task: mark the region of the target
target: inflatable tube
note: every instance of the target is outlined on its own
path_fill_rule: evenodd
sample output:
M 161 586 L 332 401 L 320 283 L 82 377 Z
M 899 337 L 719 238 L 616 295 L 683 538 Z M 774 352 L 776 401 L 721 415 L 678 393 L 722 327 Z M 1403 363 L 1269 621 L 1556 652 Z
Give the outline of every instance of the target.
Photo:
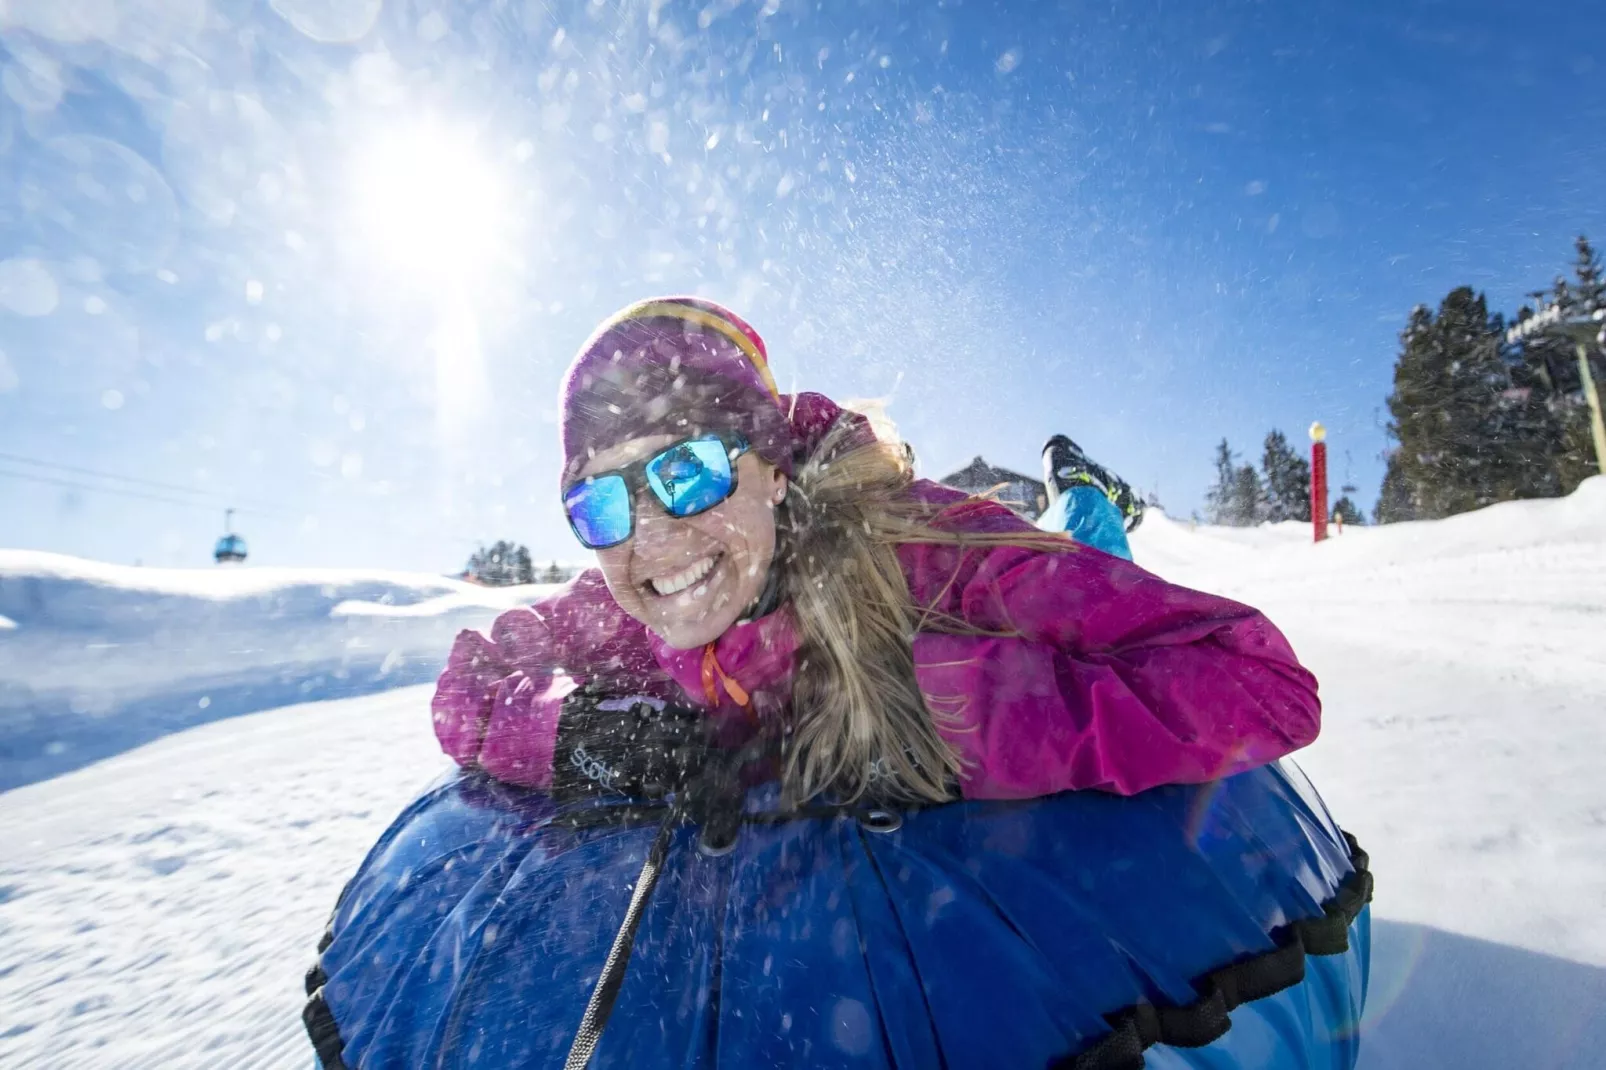
M 708 851 L 692 826 L 664 827 L 661 875 L 645 903 L 614 1008 L 588 1065 L 599 1068 L 816 1067 L 889 1068 L 1074 1067 L 1351 1068 L 1366 988 L 1370 883 L 1364 856 L 1334 824 L 1301 773 L 1286 761 L 1209 785 L 1159 788 L 1130 798 L 1083 791 L 1018 803 L 963 802 L 897 815 L 843 812 L 790 820 L 772 813 L 772 790 L 751 792 L 746 822 L 725 854 Z M 385 833 L 344 891 L 309 977 L 308 1027 L 326 1070 L 431 1067 L 561 1068 L 660 830 L 657 817 L 619 807 L 562 810 L 544 795 L 460 775 L 425 793 Z

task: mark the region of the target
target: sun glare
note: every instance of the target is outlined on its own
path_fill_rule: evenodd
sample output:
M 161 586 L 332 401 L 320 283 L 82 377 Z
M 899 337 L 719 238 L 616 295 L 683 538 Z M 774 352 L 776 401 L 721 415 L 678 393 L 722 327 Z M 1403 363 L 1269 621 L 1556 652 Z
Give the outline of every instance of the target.
M 496 258 L 498 239 L 507 229 L 508 200 L 502 176 L 486 161 L 471 131 L 455 129 L 427 120 L 411 127 L 392 129 L 358 151 L 354 171 L 355 215 L 380 262 L 418 277 L 464 281 L 488 269 Z

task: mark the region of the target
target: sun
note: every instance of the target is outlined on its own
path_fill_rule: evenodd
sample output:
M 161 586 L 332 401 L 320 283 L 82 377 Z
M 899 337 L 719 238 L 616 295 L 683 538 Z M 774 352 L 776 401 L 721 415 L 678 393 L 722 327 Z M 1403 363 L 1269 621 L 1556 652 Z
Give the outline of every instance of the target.
M 466 282 L 492 268 L 497 260 L 501 236 L 508 232 L 510 203 L 504 176 L 485 157 L 473 130 L 453 127 L 436 120 L 421 120 L 409 126 L 390 128 L 359 148 L 353 159 L 353 213 L 362 235 L 382 265 L 424 280 Z

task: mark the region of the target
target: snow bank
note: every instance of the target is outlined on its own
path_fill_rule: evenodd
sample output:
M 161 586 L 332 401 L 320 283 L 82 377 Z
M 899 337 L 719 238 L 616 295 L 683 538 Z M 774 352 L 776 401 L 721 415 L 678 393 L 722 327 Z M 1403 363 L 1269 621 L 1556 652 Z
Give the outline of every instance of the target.
M 200 726 L 56 778 L 0 794 L 0 1062 L 3 1067 L 72 1067 L 81 1070 L 306 1070 L 314 1062 L 301 1021 L 301 976 L 315 956 L 316 942 L 341 887 L 382 829 L 446 764 L 429 728 L 427 685 L 346 700 L 290 707 Z
M 485 626 L 500 610 L 535 599 L 544 588 L 484 588 L 440 577 L 396 572 L 233 567 L 204 570 L 150 569 L 118 566 L 41 553 L 0 550 L 0 722 L 0 791 L 54 775 L 197 723 L 312 699 L 340 697 L 425 681 L 437 674 L 457 630 Z
M 1505 503 L 1440 521 L 1352 528 L 1313 546 L 1308 524 L 1266 525 L 1256 529 L 1196 528 L 1159 516 L 1146 520 L 1132 540 L 1137 561 L 1172 580 L 1250 602 L 1298 631 L 1426 658 L 1437 664 L 1524 680 L 1541 689 L 1563 683 L 1597 689 L 1606 677 L 1606 479 L 1595 476 L 1567 498 Z

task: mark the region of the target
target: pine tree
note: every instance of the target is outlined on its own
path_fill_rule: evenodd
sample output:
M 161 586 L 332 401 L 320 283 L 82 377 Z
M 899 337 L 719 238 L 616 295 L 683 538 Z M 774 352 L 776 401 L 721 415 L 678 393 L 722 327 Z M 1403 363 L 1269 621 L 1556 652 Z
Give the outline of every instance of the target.
M 1523 444 L 1514 464 L 1528 473 L 1521 497 L 1569 494 L 1583 479 L 1596 473 L 1587 404 L 1577 361 L 1575 342 L 1561 333 L 1545 332 L 1530 336 L 1508 354 L 1517 411 L 1508 416 L 1512 426 L 1503 429 L 1510 439 Z M 1598 255 L 1585 235 L 1576 240 L 1572 280 L 1558 275 L 1550 289 L 1530 294 L 1539 304 L 1558 304 L 1567 319 L 1585 318 L 1606 305 L 1606 276 Z M 1599 347 L 1592 347 L 1591 369 L 1599 385 L 1606 370 Z M 1526 306 L 1517 313 L 1516 322 L 1522 323 L 1534 313 Z
M 487 586 L 508 586 L 533 582 L 534 572 L 528 548 L 505 540 L 499 540 L 489 548 L 482 546 L 469 558 L 466 571 L 476 581 Z
M 1588 314 L 1606 307 L 1606 274 L 1603 270 L 1600 258 L 1585 235 L 1580 234 L 1575 241 L 1575 253 L 1574 272 L 1576 283 L 1572 288 L 1579 313 Z
M 1447 294 L 1436 315 L 1424 306 L 1415 308 L 1401 337 L 1402 348 L 1395 368 L 1395 387 L 1387 402 L 1393 418 L 1389 429 L 1400 444 L 1397 456 L 1400 478 L 1422 518 L 1438 518 L 1477 508 L 1511 495 L 1500 442 L 1502 396 L 1512 381 L 1498 349 L 1503 330 L 1499 318 L 1489 316 L 1485 299 L 1467 286 Z
M 1310 522 L 1310 464 L 1291 448 L 1281 430 L 1274 430 L 1268 433 L 1264 443 L 1262 466 L 1265 488 L 1266 518 L 1273 522 L 1292 520 Z
M 1205 517 L 1209 524 L 1227 525 L 1232 523 L 1233 506 L 1236 496 L 1236 467 L 1234 455 L 1225 437 L 1216 447 L 1216 482 L 1207 490 Z
M 1267 501 L 1260 477 L 1252 465 L 1237 465 L 1237 458 L 1224 438 L 1217 446 L 1215 462 L 1217 473 L 1216 480 L 1206 493 L 1206 520 L 1213 524 L 1238 527 L 1252 526 L 1263 522 L 1267 515 Z
M 1590 416 L 1575 349 L 1570 355 L 1568 382 L 1571 388 L 1567 398 L 1552 407 L 1558 425 L 1554 455 L 1559 494 L 1569 493 L 1584 479 L 1600 472 L 1595 456 L 1595 445 L 1589 428 Z M 1579 318 L 1592 317 L 1606 307 L 1606 271 L 1587 237 L 1581 234 L 1575 241 L 1574 282 L 1568 289 L 1569 302 L 1565 307 L 1570 315 Z M 1588 346 L 1587 357 L 1597 393 L 1606 387 L 1606 353 L 1599 344 Z
M 1234 526 L 1249 527 L 1257 525 L 1266 518 L 1266 500 L 1260 477 L 1254 466 L 1246 464 L 1238 468 L 1235 474 L 1230 523 Z
M 1374 522 L 1382 524 L 1409 521 L 1419 518 L 1416 505 L 1405 482 L 1402 468 L 1399 462 L 1399 449 L 1387 453 L 1386 468 L 1379 497 L 1373 513 Z
M 1330 513 L 1332 520 L 1340 522 L 1344 525 L 1365 525 L 1365 516 L 1358 506 L 1348 495 L 1344 495 L 1333 504 Z
M 1205 521 L 1209 524 L 1230 524 L 1229 517 L 1232 512 L 1232 502 L 1238 467 L 1232 455 L 1232 449 L 1224 438 L 1216 446 L 1216 480 L 1205 493 Z

